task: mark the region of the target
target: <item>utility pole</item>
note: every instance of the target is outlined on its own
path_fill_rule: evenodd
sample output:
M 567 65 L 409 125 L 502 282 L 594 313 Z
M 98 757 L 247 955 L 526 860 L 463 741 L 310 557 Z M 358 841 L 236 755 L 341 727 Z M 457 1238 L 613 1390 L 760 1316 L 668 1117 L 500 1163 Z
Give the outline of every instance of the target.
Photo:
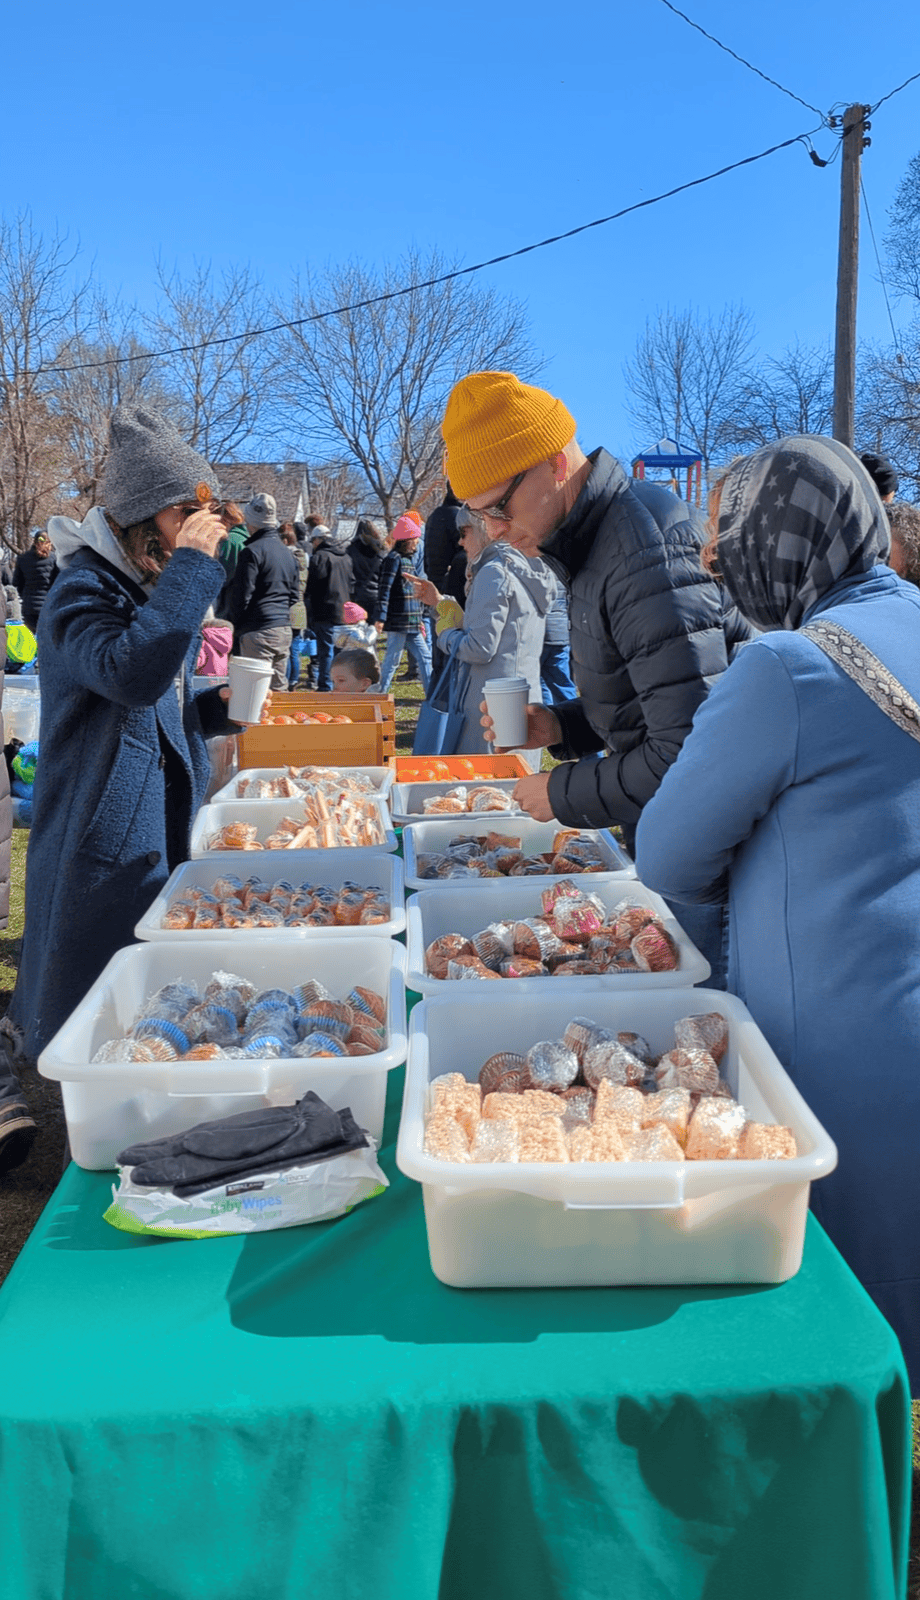
M 843 136 L 841 163 L 841 195 L 839 233 L 834 379 L 833 437 L 853 449 L 855 422 L 855 372 L 861 153 L 870 140 L 864 137 L 870 124 L 865 120 L 870 108 L 858 103 L 850 106 L 842 116 Z

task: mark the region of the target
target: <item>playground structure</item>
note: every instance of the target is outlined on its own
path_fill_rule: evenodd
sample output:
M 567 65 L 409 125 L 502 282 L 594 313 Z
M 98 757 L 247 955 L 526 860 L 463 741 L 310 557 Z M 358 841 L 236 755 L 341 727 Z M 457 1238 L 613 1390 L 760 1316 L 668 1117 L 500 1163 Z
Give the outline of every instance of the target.
M 644 479 L 650 474 L 666 473 L 666 484 L 680 497 L 697 506 L 701 505 L 702 483 L 702 457 L 696 452 L 685 451 L 674 441 L 662 438 L 655 446 L 634 458 L 632 462 L 632 475 L 638 479 Z

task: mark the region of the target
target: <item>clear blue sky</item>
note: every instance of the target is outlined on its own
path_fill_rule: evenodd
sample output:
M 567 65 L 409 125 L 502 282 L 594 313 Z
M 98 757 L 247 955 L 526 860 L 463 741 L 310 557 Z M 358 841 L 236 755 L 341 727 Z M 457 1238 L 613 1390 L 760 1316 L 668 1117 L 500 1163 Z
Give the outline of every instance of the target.
M 250 263 L 273 291 L 283 291 L 294 272 L 360 256 L 369 263 L 436 246 L 468 264 L 595 219 L 816 127 L 818 118 L 700 37 L 656 0 L 585 0 L 576 8 L 534 0 L 382 4 L 377 0 L 341 0 L 335 5 L 164 0 L 141 17 L 107 0 L 78 7 L 52 0 L 40 7 L 17 6 L 5 22 L 4 131 L 0 160 L 3 214 L 29 206 L 41 231 L 68 231 L 105 285 L 142 305 L 151 303 L 156 255 L 175 265 Z M 667 305 L 717 310 L 728 301 L 741 302 L 754 314 L 759 346 L 768 353 L 833 337 L 840 162 L 819 171 L 798 145 L 702 188 L 482 274 L 484 283 L 527 304 L 535 343 L 548 360 L 540 381 L 564 397 L 589 448 L 601 442 L 626 457 L 647 441 L 635 437 L 623 407 L 622 367 L 648 315 Z M 920 68 L 920 10 L 916 0 L 894 0 L 877 10 L 852 0 L 776 0 L 768 8 L 689 0 L 681 9 L 804 100 L 823 111 L 858 100 L 871 104 Z M 879 245 L 897 184 L 920 145 L 920 81 L 879 108 L 862 170 Z M 864 339 L 887 340 L 888 321 L 868 232 L 863 222 L 859 332 Z M 836 149 L 833 135 L 819 131 L 813 141 L 824 158 Z M 894 302 L 896 324 L 908 314 Z

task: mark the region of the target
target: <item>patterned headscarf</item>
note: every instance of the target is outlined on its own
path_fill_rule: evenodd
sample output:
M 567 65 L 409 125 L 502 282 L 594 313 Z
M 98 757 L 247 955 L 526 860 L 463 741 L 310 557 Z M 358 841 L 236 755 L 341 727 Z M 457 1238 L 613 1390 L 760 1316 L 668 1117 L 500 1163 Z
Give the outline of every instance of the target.
M 764 447 L 731 467 L 723 482 L 718 517 L 718 566 L 729 594 L 744 617 L 763 629 L 797 629 L 807 611 L 841 578 L 867 571 L 888 556 L 891 530 L 878 492 L 862 463 L 845 445 L 825 437 L 800 435 Z

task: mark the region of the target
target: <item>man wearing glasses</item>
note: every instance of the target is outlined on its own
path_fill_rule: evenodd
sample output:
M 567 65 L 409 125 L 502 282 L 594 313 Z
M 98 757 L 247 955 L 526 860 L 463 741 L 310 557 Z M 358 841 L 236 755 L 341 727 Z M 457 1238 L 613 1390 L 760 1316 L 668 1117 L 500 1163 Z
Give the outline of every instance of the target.
M 621 464 L 602 448 L 586 456 L 577 442 L 575 421 L 561 400 L 505 372 L 470 373 L 453 387 L 442 423 L 448 475 L 456 493 L 514 547 L 547 561 L 568 589 L 573 674 L 580 698 L 551 706 L 528 706 L 528 748 L 547 746 L 564 765 L 520 780 L 514 793 L 521 807 L 538 820 L 557 819 L 566 826 L 595 828 L 619 824 L 631 850 L 639 815 L 678 753 L 699 705 L 738 647 L 754 634 L 700 564 L 705 525 L 701 513 L 660 485 L 630 479 Z M 724 983 L 722 908 L 679 906 L 676 915 L 713 965 L 713 978 Z M 588 756 L 600 743 L 606 752 L 602 757 Z

